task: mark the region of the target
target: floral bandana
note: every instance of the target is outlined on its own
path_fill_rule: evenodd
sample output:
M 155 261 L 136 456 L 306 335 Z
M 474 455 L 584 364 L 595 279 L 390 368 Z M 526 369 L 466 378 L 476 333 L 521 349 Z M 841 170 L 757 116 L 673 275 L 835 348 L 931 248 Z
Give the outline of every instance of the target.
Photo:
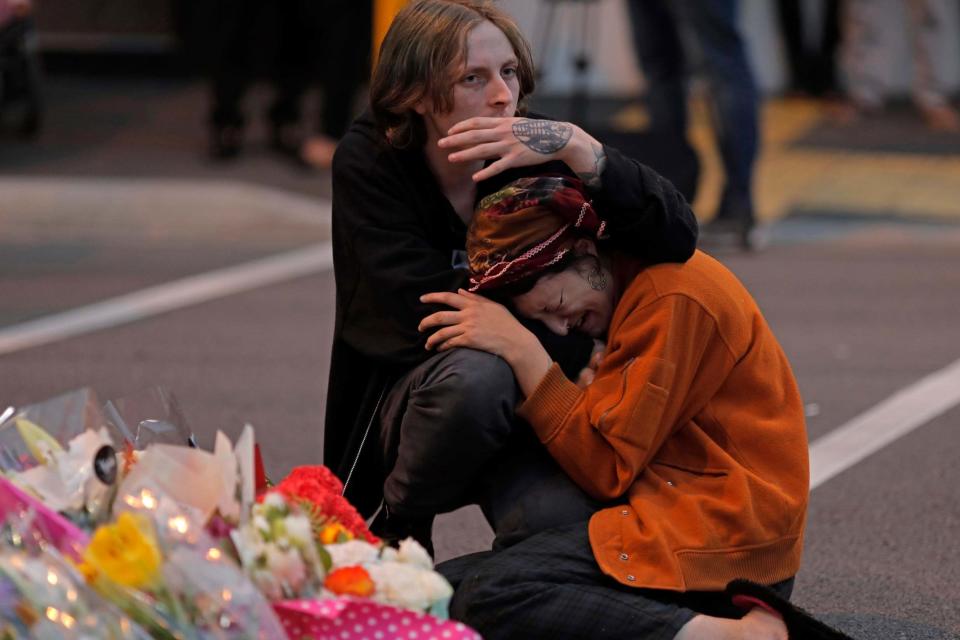
M 607 223 L 599 218 L 585 194 L 582 183 L 577 179 L 560 175 L 520 178 L 480 201 L 468 231 L 466 246 L 471 276 L 471 291 L 489 290 L 522 280 L 559 262 L 570 250 L 578 236 L 590 236 L 601 240 Z

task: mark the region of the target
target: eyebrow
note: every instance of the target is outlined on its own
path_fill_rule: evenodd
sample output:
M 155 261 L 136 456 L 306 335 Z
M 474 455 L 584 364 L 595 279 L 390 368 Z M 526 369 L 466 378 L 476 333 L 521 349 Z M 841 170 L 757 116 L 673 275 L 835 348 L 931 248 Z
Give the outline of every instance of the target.
M 477 65 L 465 68 L 462 73 L 467 74 L 475 73 L 487 70 L 487 67 L 482 65 Z M 517 65 L 520 63 L 516 57 L 512 57 L 503 63 L 501 67 L 512 65 Z

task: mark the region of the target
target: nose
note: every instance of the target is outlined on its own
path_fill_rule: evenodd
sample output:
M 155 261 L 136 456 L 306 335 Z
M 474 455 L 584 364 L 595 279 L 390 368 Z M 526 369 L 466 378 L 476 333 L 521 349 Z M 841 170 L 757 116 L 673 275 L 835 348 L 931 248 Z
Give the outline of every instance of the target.
M 541 319 L 550 331 L 558 335 L 566 336 L 569 330 L 569 322 L 565 319 L 554 316 L 548 316 Z
M 504 78 L 497 74 L 488 86 L 488 98 L 491 104 L 497 106 L 507 106 L 512 100 L 512 94 L 509 86 Z

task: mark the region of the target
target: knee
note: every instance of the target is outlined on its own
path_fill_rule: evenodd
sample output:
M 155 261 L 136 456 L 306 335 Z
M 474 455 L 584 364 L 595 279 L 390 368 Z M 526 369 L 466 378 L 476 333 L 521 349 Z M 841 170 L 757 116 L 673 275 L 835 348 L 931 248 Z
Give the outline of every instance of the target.
M 512 369 L 502 358 L 486 352 L 461 348 L 452 350 L 440 366 L 436 367 L 424 384 L 418 389 L 418 393 L 438 393 L 456 403 L 456 408 L 463 412 L 477 412 L 481 415 L 487 414 L 493 408 L 498 410 L 504 406 L 514 407 L 519 400 L 519 394 Z

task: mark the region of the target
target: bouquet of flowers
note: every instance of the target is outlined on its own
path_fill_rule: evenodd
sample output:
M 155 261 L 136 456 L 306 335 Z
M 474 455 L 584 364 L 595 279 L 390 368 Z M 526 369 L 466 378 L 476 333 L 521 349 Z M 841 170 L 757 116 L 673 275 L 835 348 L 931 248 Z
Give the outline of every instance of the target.
M 369 530 L 357 512 L 342 496 L 342 483 L 324 466 L 302 466 L 294 469 L 290 475 L 265 494 L 254 508 L 252 520 L 234 532 L 233 539 L 243 566 L 255 583 L 273 600 L 341 596 L 363 597 L 384 604 L 445 617 L 452 589 L 445 579 L 433 570 L 432 560 L 423 547 L 410 538 L 402 542 L 399 550 L 384 546 Z
M 152 637 L 166 640 L 177 638 L 230 640 L 283 637 L 282 627 L 261 592 L 247 580 L 214 538 L 206 532 L 197 513 L 148 488 L 142 488 L 137 493 L 124 495 L 116 521 L 98 526 L 83 553 L 80 569 L 92 587 L 150 632 Z
M 63 638 L 71 640 L 102 638 L 113 640 L 146 640 L 150 635 L 109 603 L 105 601 L 87 587 L 83 577 L 71 563 L 55 549 L 45 546 L 37 535 L 44 525 L 34 522 L 35 515 L 28 512 L 9 516 L 0 537 L 0 638 L 7 640 L 26 638 L 45 639 Z
M 71 575 L 86 608 L 55 608 L 61 627 L 96 609 L 134 635 L 76 637 L 219 639 L 306 637 L 316 640 L 370 636 L 391 637 L 401 626 L 413 624 L 447 638 L 478 638 L 461 624 L 443 621 L 453 589 L 434 569 L 428 552 L 410 538 L 395 549 L 382 545 L 342 494 L 343 484 L 325 466 L 299 466 L 269 491 L 251 426 L 247 425 L 234 446 L 218 431 L 213 452 L 198 449 L 173 397 L 160 389 L 100 406 L 91 390 L 81 390 L 0 417 L 0 492 L 0 516 L 34 514 L 31 534 L 47 542 L 33 551 L 37 562 L 60 562 Z M 24 579 L 0 562 L 0 607 L 5 606 L 3 576 L 15 575 L 19 602 L 36 602 L 38 591 L 26 589 Z M 363 632 L 346 622 L 364 614 L 369 623 Z M 71 557 L 77 566 L 62 562 Z

